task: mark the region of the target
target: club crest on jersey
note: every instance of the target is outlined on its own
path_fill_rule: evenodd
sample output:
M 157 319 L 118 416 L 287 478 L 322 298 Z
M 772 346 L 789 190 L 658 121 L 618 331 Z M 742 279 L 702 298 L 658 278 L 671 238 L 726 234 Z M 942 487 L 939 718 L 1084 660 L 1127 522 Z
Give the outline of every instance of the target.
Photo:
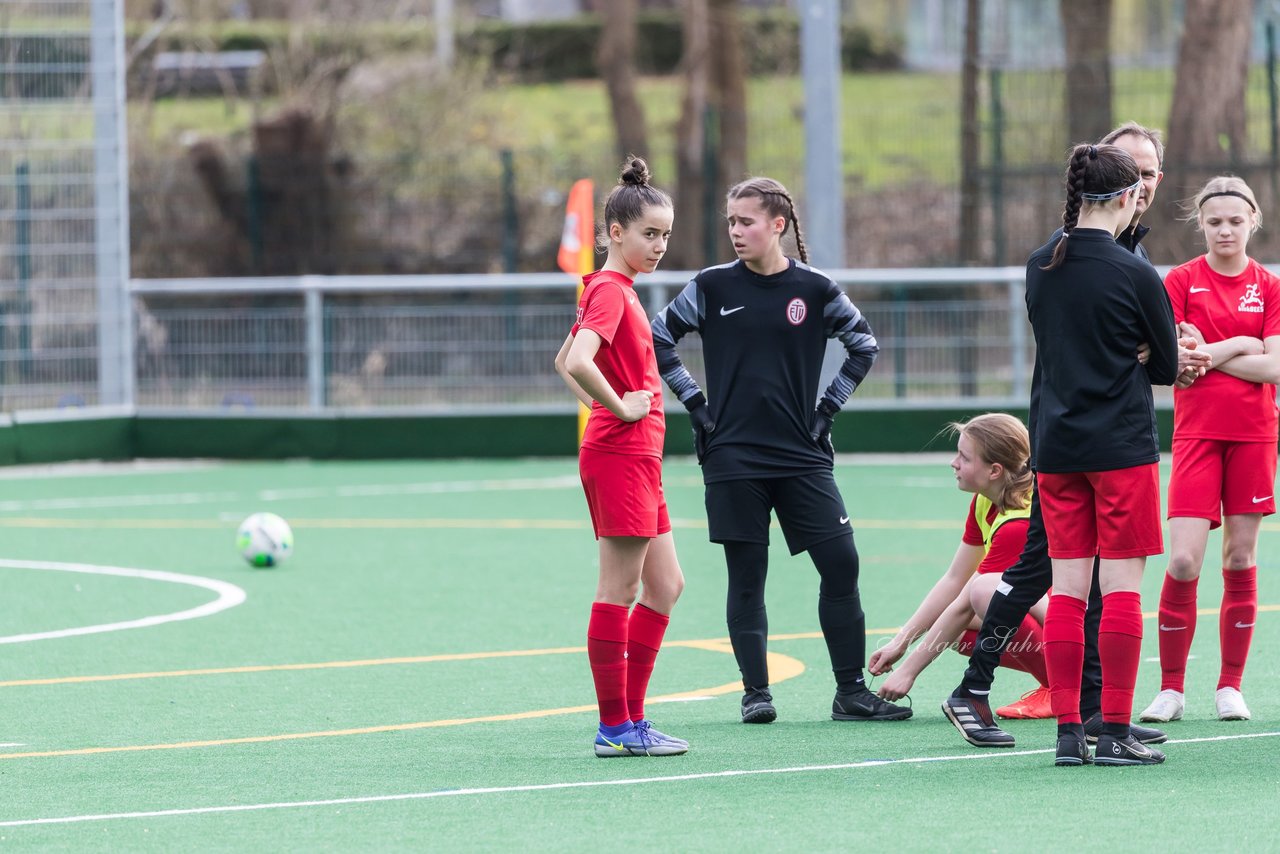
M 799 325 L 803 322 L 807 315 L 807 307 L 804 301 L 799 298 L 794 298 L 787 304 L 787 319 L 793 325 Z
M 1259 293 L 1259 285 L 1255 282 L 1246 287 L 1245 293 L 1240 299 L 1238 312 L 1259 313 L 1264 313 L 1264 303 Z

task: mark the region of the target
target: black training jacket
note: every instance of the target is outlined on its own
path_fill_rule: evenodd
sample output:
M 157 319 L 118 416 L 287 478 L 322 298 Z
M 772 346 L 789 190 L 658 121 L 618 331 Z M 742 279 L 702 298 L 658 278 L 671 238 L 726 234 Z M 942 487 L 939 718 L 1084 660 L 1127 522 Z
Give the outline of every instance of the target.
M 831 459 L 810 437 L 827 340 L 838 337 L 846 349 L 846 359 L 822 395 L 834 412 L 844 404 L 869 371 L 879 350 L 869 324 L 843 291 L 827 274 L 792 259 L 789 268 L 772 276 L 757 275 L 740 260 L 700 271 L 652 321 L 655 352 L 662 377 L 682 403 L 701 391 L 681 361 L 675 346 L 689 332 L 701 335 L 705 362 L 706 396 L 716 427 L 709 440 L 703 466 L 705 482 L 791 476 L 831 469 Z
M 1149 262 L 1117 243 L 1111 234 L 1098 229 L 1076 228 L 1069 237 L 1064 263 L 1053 271 L 1039 269 L 1051 259 L 1058 235 L 1028 258 L 1026 302 L 1037 345 L 1038 379 L 1032 434 L 1036 469 L 1045 472 L 1105 471 L 1147 464 L 1159 460 L 1159 446 L 1151 384 L 1171 385 L 1177 377 L 1177 342 L 1173 313 L 1161 279 Z M 1137 362 L 1137 348 L 1145 341 L 1152 349 L 1147 365 Z

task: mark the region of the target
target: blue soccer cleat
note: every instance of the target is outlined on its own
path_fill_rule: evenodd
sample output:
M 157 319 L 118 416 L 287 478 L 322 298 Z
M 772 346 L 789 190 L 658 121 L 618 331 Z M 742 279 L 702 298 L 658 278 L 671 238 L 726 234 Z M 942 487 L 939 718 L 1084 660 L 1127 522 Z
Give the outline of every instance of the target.
M 631 756 L 664 756 L 685 754 L 689 748 L 686 742 L 667 736 L 653 729 L 647 720 L 643 720 L 617 736 L 606 735 L 602 729 L 598 730 L 594 743 L 595 755 L 600 758 Z

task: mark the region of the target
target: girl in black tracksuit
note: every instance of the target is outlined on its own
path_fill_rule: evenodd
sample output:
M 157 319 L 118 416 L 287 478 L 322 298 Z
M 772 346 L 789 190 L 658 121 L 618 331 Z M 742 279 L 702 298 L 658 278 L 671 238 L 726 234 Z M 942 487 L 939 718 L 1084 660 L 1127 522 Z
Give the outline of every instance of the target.
M 743 723 L 769 723 L 775 719 L 766 660 L 767 619 L 764 596 L 771 512 L 775 512 L 792 555 L 807 550 L 821 577 L 818 613 L 838 686 L 831 714 L 836 720 L 903 720 L 912 711 L 886 702 L 865 688 L 862 671 L 865 661 L 865 622 L 858 591 L 858 560 L 847 510 L 833 477 L 832 420 L 871 367 L 879 348 L 868 323 L 842 290 L 823 272 L 809 267 L 794 204 L 785 187 L 769 178 L 753 178 L 730 189 L 727 201 L 728 230 L 739 260 L 701 271 L 652 322 L 654 347 L 662 377 L 690 412 L 705 483 L 710 539 L 724 546 L 728 571 L 727 622 L 744 687 L 741 711 Z M 681 363 L 675 344 L 691 331 L 701 335 L 706 368 L 706 395 Z M 831 337 L 843 343 L 847 356 L 838 374 L 819 396 L 823 356 Z M 794 225 L 800 261 L 785 256 L 780 238 Z

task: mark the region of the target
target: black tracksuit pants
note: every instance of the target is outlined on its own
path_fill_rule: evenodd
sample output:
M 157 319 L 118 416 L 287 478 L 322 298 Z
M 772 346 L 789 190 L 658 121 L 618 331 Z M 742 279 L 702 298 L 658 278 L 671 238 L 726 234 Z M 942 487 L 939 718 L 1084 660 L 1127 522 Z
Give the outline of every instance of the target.
M 1052 565 L 1048 553 L 1048 543 L 1037 489 L 1033 492 L 1026 543 L 1017 563 L 1002 573 L 1001 581 L 1011 589 L 993 594 L 961 685 L 967 690 L 988 691 L 992 685 L 995 670 L 1010 639 L 1033 605 L 1049 591 L 1052 585 Z M 1102 606 L 1097 563 L 1095 558 L 1092 582 L 1085 619 L 1085 648 L 1081 687 L 1081 714 L 1084 721 L 1100 710 L 1102 674 L 1098 648 L 1099 628 Z

